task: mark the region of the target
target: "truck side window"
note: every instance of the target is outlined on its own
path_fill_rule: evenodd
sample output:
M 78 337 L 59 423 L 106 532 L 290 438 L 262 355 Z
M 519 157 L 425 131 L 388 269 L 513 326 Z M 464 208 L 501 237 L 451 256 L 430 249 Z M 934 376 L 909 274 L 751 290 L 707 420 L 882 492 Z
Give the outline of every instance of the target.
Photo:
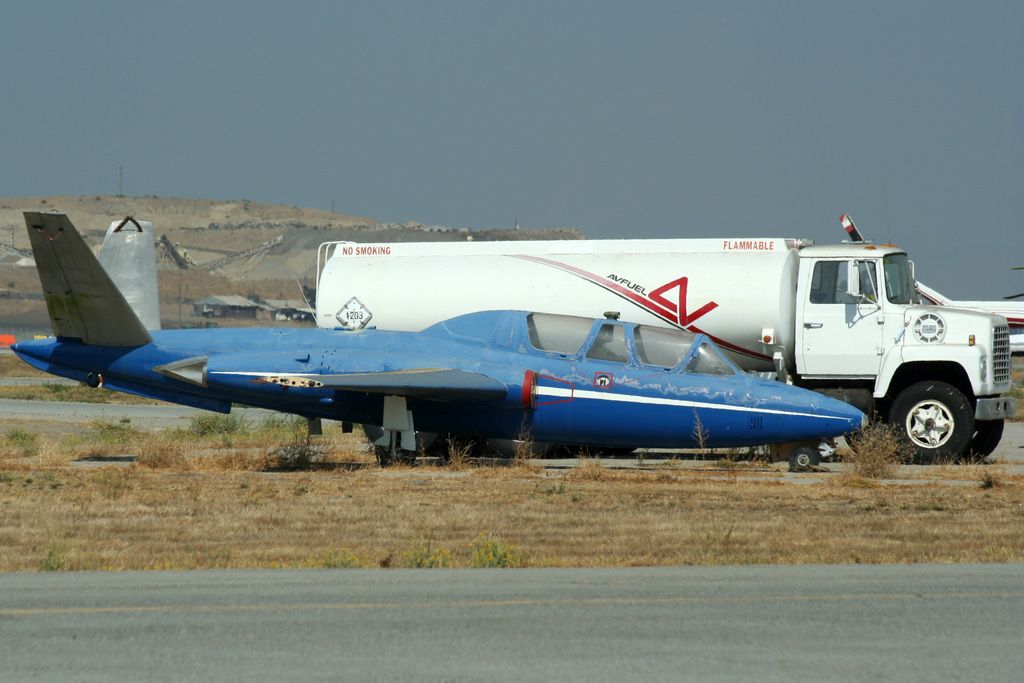
M 528 335 L 531 345 L 538 350 L 554 352 L 567 355 L 574 354 L 578 351 L 589 334 L 594 322 L 590 319 L 572 316 L 538 313 L 531 313 L 527 318 Z
M 694 335 L 686 331 L 657 328 L 646 325 L 639 325 L 634 328 L 634 337 L 638 358 L 644 364 L 669 368 L 674 368 L 679 364 L 692 346 Z
M 599 331 L 597 336 L 586 355 L 589 359 L 617 362 L 626 362 L 628 358 L 626 343 L 625 329 L 622 325 L 604 324 Z
M 735 375 L 733 367 L 729 365 L 715 348 L 711 345 L 707 343 L 702 343 L 693 357 L 686 366 L 685 371 L 689 373 L 693 373 L 713 375 Z
M 809 295 L 810 303 L 817 304 L 841 304 L 856 303 L 856 299 L 847 292 L 849 261 L 821 261 L 816 263 L 812 272 L 811 288 Z M 865 289 L 865 270 L 861 269 L 861 291 L 867 294 L 874 291 L 873 284 L 869 282 Z

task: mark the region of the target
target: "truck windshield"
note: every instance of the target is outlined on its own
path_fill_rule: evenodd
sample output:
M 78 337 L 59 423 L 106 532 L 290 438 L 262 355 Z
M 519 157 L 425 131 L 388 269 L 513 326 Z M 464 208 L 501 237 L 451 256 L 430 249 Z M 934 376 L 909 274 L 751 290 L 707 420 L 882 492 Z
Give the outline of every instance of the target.
M 909 260 L 906 254 L 891 254 L 884 257 L 883 266 L 885 277 L 885 286 L 887 298 L 889 302 L 900 304 L 909 304 L 913 302 L 915 291 L 915 284 L 911 272 Z

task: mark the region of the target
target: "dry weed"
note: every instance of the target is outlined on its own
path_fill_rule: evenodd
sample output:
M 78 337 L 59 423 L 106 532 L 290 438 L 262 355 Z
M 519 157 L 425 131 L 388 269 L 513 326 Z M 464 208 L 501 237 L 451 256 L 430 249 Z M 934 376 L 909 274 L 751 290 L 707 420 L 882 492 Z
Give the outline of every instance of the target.
M 111 499 L 119 499 L 135 487 L 135 469 L 127 466 L 105 466 L 95 471 L 92 480 L 98 491 L 105 497 Z
M 20 428 L 15 428 L 7 431 L 3 436 L 2 442 L 0 442 L 0 458 L 21 458 L 34 456 L 38 452 L 39 446 L 39 439 L 37 434 Z
M 696 448 L 703 453 L 708 452 L 713 454 L 714 449 L 707 450 L 706 443 L 710 435 L 709 431 L 704 427 L 698 411 L 694 410 L 694 424 L 692 432 Z
M 567 478 L 579 481 L 604 481 L 614 477 L 610 470 L 603 465 L 600 458 L 591 456 L 589 452 L 584 449 L 577 454 L 575 466 L 566 475 Z
M 1004 485 L 1002 474 L 989 468 L 984 468 L 981 474 L 980 481 L 980 488 L 985 489 L 991 489 Z
M 486 536 L 481 536 L 470 546 L 470 566 L 476 568 L 509 568 L 526 566 L 526 562 L 522 552 L 517 546 L 505 543 L 498 539 Z
M 534 456 L 534 443 L 531 432 L 525 422 L 521 426 L 514 445 L 514 450 L 511 464 L 515 467 L 521 467 L 528 466 L 531 462 Z
M 869 425 L 857 434 L 849 438 L 850 448 L 842 454 L 842 460 L 847 466 L 846 471 L 864 479 L 884 479 L 893 477 L 899 464 L 910 461 L 912 457 L 912 450 L 900 436 L 897 426 L 876 422 Z
M 62 442 L 49 439 L 42 439 L 36 454 L 36 459 L 40 465 L 47 467 L 54 467 L 68 464 L 79 456 L 75 450 Z
M 463 470 L 469 465 L 469 459 L 473 445 L 471 442 L 459 439 L 453 435 L 449 434 L 444 437 L 445 441 L 443 448 L 445 449 L 443 459 L 451 470 Z
M 191 460 L 186 456 L 181 443 L 163 438 L 153 438 L 142 441 L 138 446 L 138 451 L 135 462 L 140 466 L 151 469 L 165 469 L 186 470 L 191 469 Z
M 452 565 L 451 553 L 447 549 L 434 547 L 433 542 L 429 540 L 424 543 L 417 544 L 402 554 L 401 566 L 408 568 L 446 568 Z
M 279 465 L 279 461 L 262 449 L 254 449 L 232 448 L 201 458 L 196 464 L 198 469 L 213 471 L 263 471 L 275 468 Z

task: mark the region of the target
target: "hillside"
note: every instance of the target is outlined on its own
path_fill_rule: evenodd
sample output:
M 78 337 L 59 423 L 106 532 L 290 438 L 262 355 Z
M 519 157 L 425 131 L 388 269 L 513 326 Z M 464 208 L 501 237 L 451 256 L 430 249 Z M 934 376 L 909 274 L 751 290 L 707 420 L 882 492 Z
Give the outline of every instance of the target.
M 332 227 L 372 226 L 378 222 L 371 219 L 327 211 L 238 200 L 211 200 L 199 199 L 95 195 L 91 196 L 59 196 L 0 198 L 0 238 L 6 246 L 10 244 L 11 227 L 14 228 L 15 247 L 28 249 L 22 212 L 28 210 L 58 210 L 68 214 L 82 233 L 104 232 L 111 221 L 130 215 L 153 222 L 158 234 L 175 233 L 184 229 L 206 229 L 212 226 L 261 225 L 268 228 L 292 224 Z

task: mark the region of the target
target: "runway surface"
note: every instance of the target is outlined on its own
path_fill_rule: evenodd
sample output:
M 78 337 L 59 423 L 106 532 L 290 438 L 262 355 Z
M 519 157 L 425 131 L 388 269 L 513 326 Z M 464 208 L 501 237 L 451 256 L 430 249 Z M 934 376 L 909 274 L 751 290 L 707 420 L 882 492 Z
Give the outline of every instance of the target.
M 1024 664 L 1024 565 L 852 566 L 705 567 L 589 570 L 350 570 L 20 574 L 0 576 L 0 680 L 348 679 L 461 680 L 759 680 L 1018 680 Z

